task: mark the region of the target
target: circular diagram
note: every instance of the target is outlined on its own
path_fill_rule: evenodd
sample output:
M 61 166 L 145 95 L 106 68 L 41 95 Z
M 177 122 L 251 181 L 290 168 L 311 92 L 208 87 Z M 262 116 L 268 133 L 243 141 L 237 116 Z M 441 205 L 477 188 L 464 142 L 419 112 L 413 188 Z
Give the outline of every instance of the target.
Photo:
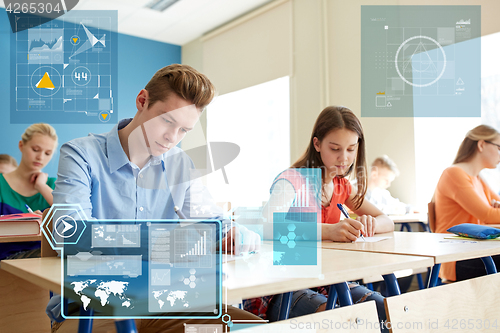
M 110 112 L 108 111 L 103 111 L 99 112 L 99 119 L 100 121 L 105 123 L 109 121 L 111 117 L 110 116 Z
M 31 87 L 35 93 L 43 97 L 48 97 L 52 96 L 58 92 L 61 86 L 62 78 L 58 71 L 54 68 L 50 66 L 43 66 L 36 69 L 32 74 L 30 80 Z
M 431 37 L 423 36 L 414 36 L 404 41 L 399 47 L 395 56 L 395 67 L 399 76 L 402 80 L 410 85 L 417 87 L 424 87 L 429 86 L 435 83 L 441 78 L 445 71 L 446 67 L 446 55 L 444 50 L 438 42 Z
M 73 35 L 70 39 L 70 43 L 75 46 L 79 44 L 80 42 L 80 37 L 77 35 Z
M 75 219 L 68 215 L 63 215 L 58 218 L 55 224 L 56 226 L 55 231 L 57 235 L 63 238 L 68 238 L 72 236 L 76 233 L 77 229 L 77 223 Z M 60 225 L 63 228 L 60 232 L 58 229 Z

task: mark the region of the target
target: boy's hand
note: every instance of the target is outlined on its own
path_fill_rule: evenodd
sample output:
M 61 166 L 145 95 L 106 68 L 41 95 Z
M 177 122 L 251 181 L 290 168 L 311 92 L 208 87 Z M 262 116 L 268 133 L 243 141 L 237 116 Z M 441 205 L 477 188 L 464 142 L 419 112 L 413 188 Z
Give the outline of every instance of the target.
M 224 253 L 227 249 L 227 253 L 232 253 L 236 255 L 247 252 L 258 252 L 260 249 L 261 239 L 260 235 L 246 228 L 242 227 L 234 227 L 230 229 L 225 238 L 222 239 L 221 245 L 221 249 Z

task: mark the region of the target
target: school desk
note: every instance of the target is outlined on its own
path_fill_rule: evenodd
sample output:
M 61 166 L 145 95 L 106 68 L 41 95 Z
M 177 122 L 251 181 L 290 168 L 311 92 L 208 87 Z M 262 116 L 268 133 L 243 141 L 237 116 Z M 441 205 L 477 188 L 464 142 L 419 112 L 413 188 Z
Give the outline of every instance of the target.
M 409 232 L 412 232 L 411 223 L 416 223 L 420 225 L 425 232 L 431 232 L 429 225 L 427 213 L 409 213 L 411 214 L 397 215 L 388 215 L 388 217 L 392 219 L 394 223 L 400 225 L 400 231 L 404 231 L 405 229 Z M 424 289 L 424 284 L 422 276 L 423 271 L 415 273 L 418 281 L 419 289 Z M 430 268 L 426 271 L 429 277 Z
M 248 265 L 244 265 L 231 261 L 224 264 L 223 269 L 225 273 L 224 290 L 223 299 L 226 304 L 240 303 L 244 299 L 254 298 L 269 295 L 284 294 L 281 313 L 285 315 L 281 319 L 287 319 L 290 306 L 292 291 L 328 285 L 335 285 L 341 305 L 352 304 L 349 291 L 345 282 L 359 279 L 376 274 L 385 275 L 391 275 L 395 271 L 405 269 L 415 269 L 433 266 L 432 258 L 371 253 L 367 252 L 340 251 L 328 249 L 321 249 L 321 276 L 308 278 L 292 278 L 284 276 L 280 278 L 270 278 L 268 272 L 271 268 L 262 263 L 261 257 L 268 251 L 272 251 L 271 242 L 265 240 L 260 252 L 246 258 Z M 398 289 L 396 278 L 385 281 L 393 284 L 390 289 Z M 335 295 L 330 294 L 328 308 L 332 308 Z M 307 265 L 302 270 L 307 271 Z
M 257 325 L 237 331 L 239 333 L 275 333 L 304 332 L 327 333 L 333 332 L 338 333 L 340 332 L 345 333 L 380 333 L 378 316 L 375 301 L 369 301 L 346 307 L 338 308 L 331 311 L 324 311 L 302 316 L 287 320 L 266 324 Z
M 49 294 L 48 290 L 37 285 L 20 279 L 14 275 L 4 270 L 0 269 L 0 331 L 8 332 L 37 333 L 50 332 L 50 322 L 45 313 L 45 307 L 49 299 Z M 31 235 L 29 236 L 6 236 L 0 237 L 0 243 L 6 243 L 32 241 L 41 241 L 41 235 Z M 29 317 L 29 322 L 25 319 Z
M 310 278 L 288 278 L 270 279 L 266 277 L 265 269 L 250 270 L 242 273 L 248 277 L 244 279 L 234 279 L 234 261 L 224 264 L 226 279 L 224 283 L 227 288 L 227 298 L 223 299 L 232 303 L 241 302 L 242 299 L 251 298 L 280 293 L 286 293 L 301 289 L 334 284 L 357 279 L 374 274 L 387 274 L 397 270 L 418 268 L 431 266 L 433 263 L 432 259 L 424 257 L 408 256 L 346 251 L 322 250 L 322 277 Z M 18 260 L 5 260 L 1 262 L 2 270 L 44 289 L 60 293 L 61 283 L 61 267 L 60 258 L 54 257 L 34 258 Z M 256 253 L 250 260 L 257 261 L 260 254 Z M 48 302 L 48 291 L 45 295 Z
M 0 330 L 4 332 L 50 332 L 50 321 L 45 312 L 45 308 L 49 300 L 49 290 L 57 286 L 57 284 L 46 283 L 55 276 L 52 268 L 54 264 L 58 264 L 56 271 L 60 274 L 60 261 L 54 261 L 37 267 L 37 262 L 41 259 L 19 259 L 0 262 L 0 314 Z M 23 266 L 19 269 L 9 265 L 9 262 L 15 262 Z M 35 271 L 38 273 L 31 273 Z
M 396 224 L 400 224 L 401 226 L 401 231 L 403 231 L 406 227 L 407 231 L 411 232 L 412 230 L 410 223 L 416 223 L 420 224 L 425 231 L 430 232 L 430 228 L 429 227 L 427 214 L 421 213 L 411 213 L 413 214 L 397 215 L 388 215 L 389 218 Z
M 39 241 L 43 240 L 41 235 L 29 235 L 27 236 L 1 236 L 0 239 L 0 243 L 20 242 Z
M 44 311 L 49 299 L 49 290 L 56 293 L 61 293 L 61 260 L 57 257 L 45 257 L 43 258 L 35 258 L 11 260 L 2 260 L 0 266 L 1 270 L 7 272 L 16 277 L 20 284 L 26 281 L 40 288 L 44 289 L 45 298 L 44 305 L 37 315 L 43 315 L 47 323 L 42 327 L 40 327 L 40 332 L 50 332 L 50 321 Z M 130 320 L 117 321 L 117 328 L 123 332 L 132 331 L 135 327 L 135 323 L 132 328 Z M 92 327 L 90 320 L 80 320 L 81 325 L 78 332 L 90 332 Z M 28 320 L 25 313 L 19 313 L 22 319 L 31 323 L 31 319 Z M 38 332 L 35 329 L 28 332 Z M 18 332 L 18 330 L 13 330 L 13 332 Z
M 384 299 L 387 314 L 387 318 L 392 325 L 392 333 L 421 332 L 431 333 L 454 332 L 498 332 L 500 328 L 498 317 L 500 310 L 500 304 L 498 300 L 500 296 L 500 274 L 493 274 L 436 287 L 431 289 L 420 290 Z M 467 295 L 474 295 L 473 298 Z
M 434 287 L 437 283 L 438 276 L 441 263 L 455 261 L 479 258 L 483 259 L 488 274 L 497 272 L 490 256 L 500 254 L 500 242 L 490 241 L 470 240 L 456 240 L 444 239 L 452 234 L 447 234 L 427 233 L 392 232 L 388 233 L 374 235 L 377 237 L 382 237 L 386 236 L 391 238 L 382 241 L 370 243 L 359 242 L 353 243 L 345 243 L 323 242 L 322 247 L 328 249 L 347 250 L 361 252 L 368 252 L 394 254 L 417 256 L 431 257 L 434 262 L 429 283 L 429 287 Z

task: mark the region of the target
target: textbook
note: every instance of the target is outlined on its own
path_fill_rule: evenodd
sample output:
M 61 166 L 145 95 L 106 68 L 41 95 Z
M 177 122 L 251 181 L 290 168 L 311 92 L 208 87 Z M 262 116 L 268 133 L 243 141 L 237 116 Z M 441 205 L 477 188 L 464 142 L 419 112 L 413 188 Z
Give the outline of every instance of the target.
M 8 215 L 0 216 L 0 237 L 5 236 L 17 236 L 38 235 L 40 232 L 40 228 L 41 216 L 35 214 L 27 213 L 23 213 L 21 214 L 12 214 Z
M 20 213 L 16 214 L 2 215 L 0 217 L 0 222 L 9 221 L 29 221 L 40 220 L 41 216 L 36 214 L 30 213 Z

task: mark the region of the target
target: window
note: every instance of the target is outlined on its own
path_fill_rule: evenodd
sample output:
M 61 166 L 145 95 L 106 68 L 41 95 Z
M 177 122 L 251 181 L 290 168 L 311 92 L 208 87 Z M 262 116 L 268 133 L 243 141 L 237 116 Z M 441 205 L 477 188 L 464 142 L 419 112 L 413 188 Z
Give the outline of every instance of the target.
M 416 172 L 417 206 L 422 211 L 426 211 L 428 203 L 431 199 L 439 179 L 444 169 L 451 165 L 458 150 L 460 144 L 469 130 L 480 124 L 486 124 L 500 130 L 500 84 L 500 65 L 498 58 L 500 51 L 500 33 L 496 33 L 481 38 L 481 118 L 414 118 Z M 481 175 L 495 192 L 500 191 L 500 168 L 490 170 L 482 170 Z
M 207 142 L 229 142 L 237 144 L 240 149 L 239 155 L 224 167 L 223 171 L 214 171 L 207 176 L 207 185 L 214 199 L 219 202 L 230 201 L 233 207 L 243 206 L 248 207 L 261 206 L 263 201 L 267 201 L 269 197 L 269 190 L 273 180 L 278 174 L 290 165 L 290 133 L 289 78 L 288 76 L 217 97 L 207 110 Z M 227 185 L 223 172 L 227 176 Z
M 500 32 L 482 37 L 482 56 L 481 95 L 481 123 L 492 126 L 500 132 L 500 65 L 498 62 L 498 57 L 500 53 Z M 496 193 L 500 193 L 500 169 L 497 165 L 497 169 L 486 169 L 481 172 L 481 176 Z

